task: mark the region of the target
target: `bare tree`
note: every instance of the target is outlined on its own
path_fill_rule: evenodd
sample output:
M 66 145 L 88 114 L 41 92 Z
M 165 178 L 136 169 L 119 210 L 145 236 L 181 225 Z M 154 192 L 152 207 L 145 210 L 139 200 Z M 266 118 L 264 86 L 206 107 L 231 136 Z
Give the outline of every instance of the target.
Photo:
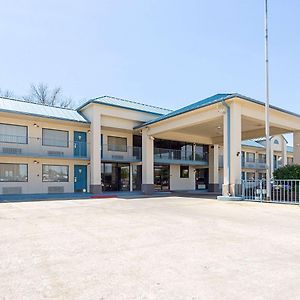
M 48 105 L 53 106 L 57 106 L 65 108 L 71 108 L 73 107 L 73 103 L 71 99 L 63 96 L 61 87 L 58 87 L 53 89 L 49 89 L 48 85 L 44 83 L 40 83 L 38 84 L 32 84 L 31 87 L 29 96 L 27 96 L 23 97 L 23 99 L 30 102 Z
M 14 95 L 12 91 L 6 89 L 6 90 L 0 88 L 0 97 L 4 97 L 9 98 L 14 97 Z

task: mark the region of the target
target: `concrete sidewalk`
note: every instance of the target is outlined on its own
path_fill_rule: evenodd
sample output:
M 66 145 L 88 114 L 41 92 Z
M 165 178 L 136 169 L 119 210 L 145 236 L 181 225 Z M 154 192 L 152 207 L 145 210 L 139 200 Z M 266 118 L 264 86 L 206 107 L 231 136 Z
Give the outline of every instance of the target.
M 1 299 L 177 299 L 298 299 L 300 294 L 300 208 L 296 206 L 287 206 L 248 202 L 226 202 L 197 198 L 171 197 L 138 199 L 103 199 L 0 203 L 0 258 L 0 291 Z

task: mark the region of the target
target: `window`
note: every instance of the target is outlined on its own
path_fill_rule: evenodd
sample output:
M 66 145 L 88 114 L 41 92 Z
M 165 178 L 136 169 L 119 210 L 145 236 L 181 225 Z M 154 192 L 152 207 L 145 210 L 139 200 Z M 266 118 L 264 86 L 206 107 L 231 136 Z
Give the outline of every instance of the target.
M 68 136 L 69 135 L 68 131 L 57 130 L 51 129 L 47 129 L 43 128 L 42 131 L 42 138 L 43 140 L 42 145 L 45 146 L 65 147 L 69 147 Z
M 246 180 L 250 181 L 254 181 L 255 179 L 255 172 L 247 172 L 246 175 Z
M 276 140 L 274 140 L 274 144 L 277 144 L 278 146 L 279 142 L 276 138 Z
M 255 153 L 247 152 L 246 155 L 246 161 L 249 162 L 255 162 Z
M 111 151 L 127 152 L 127 138 L 119 137 L 108 136 L 108 150 Z
M 27 182 L 28 180 L 28 165 L 26 164 L 20 164 L 4 163 L 0 163 L 0 182 Z
M 42 178 L 43 182 L 68 182 L 69 180 L 69 167 L 65 165 L 43 165 L 42 168 Z
M 260 173 L 262 172 L 258 173 L 258 179 L 261 180 L 266 179 L 266 173 Z
M 258 156 L 259 160 L 259 163 L 266 163 L 266 154 L 259 154 L 259 158 Z
M 28 142 L 27 135 L 27 131 L 28 131 L 26 126 L 13 125 L 7 124 L 0 124 L 0 142 L 11 143 L 23 144 L 27 144 Z
M 189 178 L 189 166 L 180 166 L 180 178 Z

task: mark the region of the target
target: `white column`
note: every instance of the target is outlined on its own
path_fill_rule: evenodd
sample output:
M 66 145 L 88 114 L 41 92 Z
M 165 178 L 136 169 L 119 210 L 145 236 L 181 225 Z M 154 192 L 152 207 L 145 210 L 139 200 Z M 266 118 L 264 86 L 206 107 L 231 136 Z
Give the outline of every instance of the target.
M 227 195 L 229 194 L 235 196 L 237 195 L 237 189 L 240 188 L 241 180 L 241 116 L 241 108 L 240 104 L 235 102 L 230 105 L 230 115 L 228 121 L 228 110 L 224 116 L 224 166 L 224 176 L 223 195 Z M 230 151 L 230 161 L 228 161 L 228 151 Z M 229 142 L 229 147 L 227 146 Z
M 129 174 L 130 178 L 130 192 L 134 191 L 133 190 L 133 168 L 132 164 L 130 164 L 129 168 L 130 176 Z
M 142 134 L 142 192 L 146 194 L 152 194 L 154 191 L 154 166 L 153 141 L 153 137 L 148 135 L 147 133 L 147 129 L 143 129 Z
M 287 164 L 287 143 L 284 137 L 282 135 L 282 158 L 283 166 L 286 166 Z
M 91 156 L 90 160 L 91 164 L 91 177 L 90 192 L 93 193 L 101 193 L 102 189 L 101 184 L 101 133 L 101 115 L 96 112 L 98 111 L 94 110 L 93 113 L 91 123 L 91 129 L 90 146 Z
M 293 163 L 296 164 L 300 164 L 300 131 L 297 131 L 293 133 Z
M 209 180 L 208 191 L 212 192 L 216 192 L 219 191 L 219 147 L 216 143 L 215 145 L 210 145 L 209 148 Z

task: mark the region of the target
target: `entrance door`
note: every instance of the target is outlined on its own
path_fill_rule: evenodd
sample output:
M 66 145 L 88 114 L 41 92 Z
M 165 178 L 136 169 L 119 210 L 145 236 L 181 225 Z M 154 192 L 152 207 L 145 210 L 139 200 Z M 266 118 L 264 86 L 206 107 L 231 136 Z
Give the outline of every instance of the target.
M 205 169 L 196 169 L 195 172 L 195 180 L 196 190 L 206 190 L 208 187 L 208 168 L 203 168 Z
M 87 192 L 87 166 L 83 165 L 74 165 L 74 192 Z
M 155 165 L 154 168 L 154 180 L 155 190 L 160 191 L 168 191 L 170 188 L 170 166 L 168 165 Z
M 87 136 L 86 132 L 84 132 L 74 131 L 74 156 L 77 157 L 86 157 L 87 155 Z
M 101 172 L 102 181 L 103 185 L 103 190 L 106 191 L 129 191 L 130 189 L 130 166 L 129 164 L 121 163 L 102 163 Z
M 130 168 L 128 164 L 118 164 L 117 168 L 118 178 L 118 191 L 129 191 L 130 189 Z

